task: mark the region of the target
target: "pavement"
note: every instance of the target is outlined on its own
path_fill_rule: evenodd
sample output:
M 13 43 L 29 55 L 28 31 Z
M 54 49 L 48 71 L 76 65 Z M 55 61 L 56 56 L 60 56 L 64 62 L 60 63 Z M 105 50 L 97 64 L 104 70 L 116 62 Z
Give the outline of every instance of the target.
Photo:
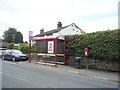
M 54 70 L 60 71 L 68 73 L 80 75 L 93 78 L 105 80 L 109 81 L 120 82 L 120 79 L 118 79 L 120 74 L 120 72 L 106 71 L 99 70 L 87 69 L 77 69 L 73 67 L 66 65 L 57 65 L 57 67 L 53 66 L 55 65 L 49 64 L 44 64 L 39 62 L 35 63 L 37 62 L 28 63 L 30 62 L 18 62 L 20 63 L 32 66 L 40 68 L 44 68 Z

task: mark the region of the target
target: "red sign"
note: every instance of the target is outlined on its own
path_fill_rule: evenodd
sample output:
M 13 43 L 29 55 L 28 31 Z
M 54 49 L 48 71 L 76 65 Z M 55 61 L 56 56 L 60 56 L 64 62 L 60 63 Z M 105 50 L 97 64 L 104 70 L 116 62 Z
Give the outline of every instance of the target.
M 84 48 L 84 55 L 87 56 L 88 56 L 88 48 Z
M 49 46 L 49 48 L 52 48 L 52 43 L 50 43 Z
M 48 41 L 48 53 L 54 53 L 54 41 Z

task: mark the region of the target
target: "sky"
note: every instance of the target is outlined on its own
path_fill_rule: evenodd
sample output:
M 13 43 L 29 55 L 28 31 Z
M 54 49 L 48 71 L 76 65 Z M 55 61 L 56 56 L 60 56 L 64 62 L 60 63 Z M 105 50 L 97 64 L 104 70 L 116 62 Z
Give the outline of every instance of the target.
M 33 31 L 33 35 L 39 34 L 40 33 L 40 29 L 44 28 L 44 31 L 47 31 L 58 28 L 57 27 L 58 20 L 62 22 L 62 26 L 70 25 L 70 24 L 74 23 L 80 28 L 87 33 L 89 33 L 99 31 L 104 31 L 110 29 L 110 30 L 119 28 L 118 27 L 118 4 L 119 0 L 0 0 L 0 37 L 2 37 L 4 31 L 9 29 L 7 28 L 11 27 L 17 29 L 17 31 L 20 31 L 23 35 L 24 41 L 28 41 L 28 35 L 29 31 Z

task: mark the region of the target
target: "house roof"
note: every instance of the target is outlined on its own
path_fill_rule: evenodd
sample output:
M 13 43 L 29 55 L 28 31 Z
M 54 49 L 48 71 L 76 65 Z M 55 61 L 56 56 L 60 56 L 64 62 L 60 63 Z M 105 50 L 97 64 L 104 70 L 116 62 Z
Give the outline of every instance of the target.
M 56 33 L 62 30 L 63 29 L 64 29 L 70 26 L 71 25 L 67 25 L 67 26 L 62 27 L 48 31 L 47 31 L 42 34 L 38 34 L 33 37 L 41 37 L 48 34 Z M 78 27 L 75 23 L 70 24 L 72 25 L 73 24 L 79 29 L 80 29 L 82 34 L 86 33 Z

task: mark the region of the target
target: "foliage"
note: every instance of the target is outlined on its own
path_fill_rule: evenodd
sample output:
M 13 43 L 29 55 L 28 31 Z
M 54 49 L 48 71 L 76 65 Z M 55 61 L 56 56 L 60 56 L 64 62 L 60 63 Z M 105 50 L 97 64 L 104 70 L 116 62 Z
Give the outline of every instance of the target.
M 0 36 L 0 42 L 4 41 L 3 40 Z
M 28 54 L 29 47 L 27 46 L 21 46 L 20 48 L 20 52 L 21 51 L 26 54 Z
M 14 46 L 14 43 L 10 43 L 7 45 L 7 49 L 12 49 L 19 50 L 26 54 L 28 54 L 28 50 L 29 48 L 28 44 L 24 43 L 20 43 L 20 46 Z
M 14 43 L 10 43 L 7 45 L 7 49 L 13 49 L 14 45 Z
M 5 30 L 3 37 L 5 42 L 12 43 L 14 42 L 15 35 L 17 31 L 15 28 L 10 28 L 7 30 Z
M 37 44 L 33 44 L 31 48 L 31 53 L 36 53 L 38 51 L 36 50 Z
M 29 47 L 27 43 L 20 43 L 20 46 L 14 47 L 14 49 L 17 49 L 21 51 L 26 54 L 28 54 L 28 51 Z
M 14 28 L 8 28 L 10 29 L 6 30 L 5 31 L 3 34 L 4 41 L 10 43 L 22 43 L 23 41 L 23 37 L 21 33 L 21 32 L 18 31 Z
M 17 43 L 23 43 L 23 37 L 21 33 L 21 32 L 18 31 L 15 36 L 14 42 Z
M 14 47 L 10 49 L 14 49 L 19 50 L 26 54 L 28 54 L 28 52 L 29 48 L 28 43 L 20 43 L 20 46 L 13 46 Z M 31 48 L 31 53 L 36 53 L 36 44 L 34 44 Z M 14 43 L 12 44 L 14 45 Z
M 66 35 L 67 46 L 66 47 L 66 54 L 68 57 L 71 56 L 79 56 L 83 57 L 84 55 L 84 48 L 89 47 L 89 58 L 93 58 L 103 60 L 119 60 L 120 56 L 118 53 L 120 50 L 118 47 L 120 43 L 118 37 L 118 31 L 120 30 L 112 30 L 110 31 L 101 31 L 90 33 L 88 33 L 76 36 L 74 35 Z

